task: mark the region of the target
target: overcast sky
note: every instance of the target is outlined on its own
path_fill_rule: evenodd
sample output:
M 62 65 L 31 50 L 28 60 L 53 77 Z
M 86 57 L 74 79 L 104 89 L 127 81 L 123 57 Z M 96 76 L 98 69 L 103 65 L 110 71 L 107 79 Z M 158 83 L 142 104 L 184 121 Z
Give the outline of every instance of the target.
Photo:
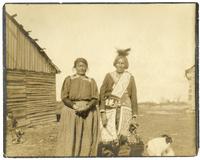
M 183 101 L 187 101 L 188 82 L 185 76 L 185 70 L 194 65 L 195 41 L 195 30 L 194 26 L 195 18 L 195 4 L 126 4 L 102 5 L 86 4 L 76 5 L 72 4 L 68 5 L 28 5 L 6 4 L 6 10 L 10 15 L 17 13 L 16 20 L 23 25 L 26 30 L 31 30 L 31 37 L 39 39 L 38 43 L 42 48 L 46 48 L 46 52 L 55 65 L 56 64 L 61 71 L 61 73 L 57 75 L 56 80 L 57 100 L 60 100 L 60 92 L 63 81 L 66 76 L 74 73 L 72 69 L 74 60 L 78 57 L 83 57 L 88 60 L 89 66 L 88 76 L 93 77 L 100 88 L 106 72 L 114 71 L 113 62 L 116 55 L 116 48 L 126 48 L 130 47 L 132 49 L 128 57 L 130 65 L 128 71 L 134 75 L 136 82 L 139 102 L 150 101 L 159 101 L 163 99 L 167 99 L 174 100 L 178 98 Z

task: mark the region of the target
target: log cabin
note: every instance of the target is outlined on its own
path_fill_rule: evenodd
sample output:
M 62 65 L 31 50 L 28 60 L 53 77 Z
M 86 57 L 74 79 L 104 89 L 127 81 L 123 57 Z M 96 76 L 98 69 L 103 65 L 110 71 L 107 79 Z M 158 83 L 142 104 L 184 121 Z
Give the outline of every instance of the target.
M 44 50 L 38 44 L 35 39 L 31 38 L 28 31 L 25 30 L 22 25 L 17 22 L 15 18 L 16 14 L 12 16 L 5 12 L 4 17 L 5 26 L 4 33 L 4 40 L 6 44 L 4 44 L 4 85 L 4 104 L 6 115 L 10 113 L 14 116 L 17 121 L 17 127 L 26 127 L 37 126 L 35 125 L 50 123 L 57 120 L 56 119 L 56 74 L 61 72 L 58 68 L 51 60 L 47 55 Z

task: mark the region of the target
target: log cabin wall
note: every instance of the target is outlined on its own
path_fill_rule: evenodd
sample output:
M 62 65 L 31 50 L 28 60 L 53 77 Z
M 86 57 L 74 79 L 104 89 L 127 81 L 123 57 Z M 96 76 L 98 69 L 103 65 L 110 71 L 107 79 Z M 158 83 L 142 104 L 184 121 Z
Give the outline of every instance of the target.
M 26 119 L 26 113 L 27 103 L 26 105 L 27 100 L 25 82 L 25 74 L 22 72 L 12 71 L 8 71 L 7 69 L 6 78 L 6 109 L 7 113 L 13 113 L 13 115 L 17 120 L 18 124 L 16 125 L 20 126 L 24 126 L 28 125 L 28 121 Z
M 27 119 L 30 120 L 32 126 L 33 125 L 42 124 L 47 122 L 51 122 L 56 120 L 56 117 L 55 113 L 56 109 L 56 101 L 55 82 L 55 75 L 51 74 L 35 73 L 28 72 L 26 75 L 26 82 L 25 87 L 26 85 L 27 105 Z
M 6 107 L 7 113 L 11 111 L 16 118 L 18 122 L 18 126 L 31 126 L 48 123 L 56 120 L 56 94 L 55 79 L 56 73 L 60 72 L 58 68 L 51 61 L 46 54 L 40 47 L 28 34 L 23 28 L 13 17 L 6 13 Z

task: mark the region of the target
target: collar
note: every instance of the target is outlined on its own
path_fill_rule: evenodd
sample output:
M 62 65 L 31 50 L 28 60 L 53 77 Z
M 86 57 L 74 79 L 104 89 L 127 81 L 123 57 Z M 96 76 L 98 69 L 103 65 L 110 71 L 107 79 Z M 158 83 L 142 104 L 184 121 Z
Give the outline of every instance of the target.
M 75 74 L 71 76 L 70 75 L 71 79 L 81 78 L 79 79 L 91 81 L 91 78 L 87 77 L 86 75 L 82 76 L 77 74 Z

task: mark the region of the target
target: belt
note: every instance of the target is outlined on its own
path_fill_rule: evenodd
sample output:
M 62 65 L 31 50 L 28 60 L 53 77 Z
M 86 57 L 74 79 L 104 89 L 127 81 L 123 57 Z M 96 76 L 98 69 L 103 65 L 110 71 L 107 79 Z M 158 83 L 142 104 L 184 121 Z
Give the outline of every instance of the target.
M 106 106 L 105 107 L 106 110 L 115 109 L 119 109 L 121 106 L 114 107 Z
M 105 100 L 105 105 L 108 109 L 111 108 L 112 109 L 113 108 L 117 108 L 121 106 L 121 103 L 119 99 L 111 98 L 109 98 Z

